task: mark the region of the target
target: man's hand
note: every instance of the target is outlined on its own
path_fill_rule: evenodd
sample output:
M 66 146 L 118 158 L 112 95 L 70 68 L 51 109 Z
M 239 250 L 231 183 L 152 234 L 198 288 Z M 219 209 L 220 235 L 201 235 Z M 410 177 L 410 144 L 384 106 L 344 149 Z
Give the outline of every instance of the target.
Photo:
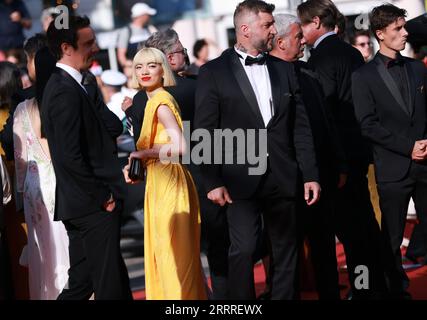
M 133 102 L 131 98 L 126 96 L 122 102 L 121 107 L 121 108 L 123 112 L 126 112 L 127 109 L 132 106 Z
M 419 140 L 415 142 L 412 153 L 412 160 L 417 161 L 424 161 L 427 155 L 427 140 Z
M 306 182 L 308 183 L 304 183 L 304 197 L 308 206 L 310 206 L 319 201 L 320 197 L 321 188 L 319 184 L 316 182 Z
M 347 179 L 347 174 L 341 173 L 339 174 L 338 187 L 339 189 L 343 188 L 346 183 Z
M 112 194 L 111 193 L 110 199 L 106 201 L 103 205 L 104 210 L 108 212 L 112 212 L 115 208 L 115 201 Z
M 211 190 L 207 195 L 208 199 L 210 199 L 213 203 L 218 204 L 221 206 L 223 206 L 227 203 L 231 204 L 232 202 L 232 200 L 226 188 L 224 187 L 218 187 L 218 188 Z
M 10 16 L 10 18 L 12 22 L 16 22 L 19 23 L 21 21 L 22 17 L 20 12 L 18 11 L 14 11 Z

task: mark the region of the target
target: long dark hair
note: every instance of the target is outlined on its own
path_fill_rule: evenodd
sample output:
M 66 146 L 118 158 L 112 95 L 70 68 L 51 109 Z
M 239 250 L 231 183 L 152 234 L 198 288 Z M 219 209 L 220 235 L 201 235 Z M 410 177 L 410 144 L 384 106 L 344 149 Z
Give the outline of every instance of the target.
M 50 51 L 47 46 L 46 46 L 36 52 L 35 59 L 36 86 L 36 96 L 37 106 L 39 110 L 41 116 L 42 100 L 44 91 L 48 81 L 53 72 L 55 68 L 56 63 L 54 57 Z M 41 136 L 44 137 L 44 131 L 42 125 L 41 132 Z
M 19 68 L 12 63 L 5 61 L 0 62 L 0 109 L 7 108 L 11 108 L 13 100 L 14 97 L 22 87 L 21 74 Z

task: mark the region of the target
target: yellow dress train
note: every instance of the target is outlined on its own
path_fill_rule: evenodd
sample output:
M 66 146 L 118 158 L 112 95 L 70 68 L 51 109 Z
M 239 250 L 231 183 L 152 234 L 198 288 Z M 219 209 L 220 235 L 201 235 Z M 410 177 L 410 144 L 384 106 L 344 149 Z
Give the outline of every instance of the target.
M 144 214 L 144 253 L 146 294 L 147 300 L 190 300 L 207 299 L 206 290 L 200 258 L 200 217 L 198 195 L 192 178 L 186 167 L 179 163 L 162 164 L 159 159 L 151 159 L 146 162 L 146 184 Z M 173 97 L 167 91 L 158 91 L 147 103 L 141 133 L 137 143 L 137 150 L 148 149 L 155 145 L 170 143 L 169 138 L 164 127 L 157 119 L 157 109 L 161 104 L 169 107 L 175 116 L 179 126 L 183 128 L 178 105 Z

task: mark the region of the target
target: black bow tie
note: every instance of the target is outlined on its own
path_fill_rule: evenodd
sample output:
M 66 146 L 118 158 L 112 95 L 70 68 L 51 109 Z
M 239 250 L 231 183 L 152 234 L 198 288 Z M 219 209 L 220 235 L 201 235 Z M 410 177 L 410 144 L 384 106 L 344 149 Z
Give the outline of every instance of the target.
M 246 57 L 245 61 L 245 65 L 249 66 L 255 64 L 261 65 L 265 63 L 266 61 L 266 55 L 262 54 L 261 54 L 254 58 L 249 56 Z
M 386 68 L 390 68 L 394 66 L 403 66 L 404 62 L 405 61 L 401 58 L 396 58 L 398 59 L 391 59 L 387 62 L 386 66 L 388 67 Z

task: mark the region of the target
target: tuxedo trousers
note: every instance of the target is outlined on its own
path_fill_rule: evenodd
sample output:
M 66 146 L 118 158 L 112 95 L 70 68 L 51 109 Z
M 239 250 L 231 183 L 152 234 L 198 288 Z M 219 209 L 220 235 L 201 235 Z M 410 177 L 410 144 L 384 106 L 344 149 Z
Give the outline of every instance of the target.
M 254 273 L 253 271 L 255 260 L 262 245 L 262 216 L 271 246 L 272 261 L 271 300 L 295 299 L 297 290 L 297 258 L 298 244 L 296 224 L 296 202 L 295 198 L 282 197 L 272 172 L 268 169 L 264 175 L 254 195 L 248 199 L 234 199 L 232 204 L 228 204 L 226 211 L 231 245 L 228 254 L 228 299 L 250 300 L 255 298 Z
M 420 226 L 425 226 L 427 222 L 427 165 L 413 162 L 410 167 L 408 175 L 402 180 L 395 182 L 384 182 L 378 183 L 378 190 L 380 198 L 380 204 L 382 215 L 381 223 L 384 245 L 386 273 L 390 289 L 392 293 L 400 293 L 405 291 L 409 285 L 409 280 L 402 266 L 402 259 L 400 247 L 403 239 L 409 202 L 411 197 L 413 198 L 418 218 L 420 222 Z M 426 229 L 421 227 L 422 238 L 427 239 Z
M 94 292 L 95 300 L 132 300 L 132 295 L 129 284 L 128 272 L 121 254 L 120 247 L 120 224 L 121 202 L 116 202 L 116 209 L 112 212 L 100 211 L 89 215 L 74 219 L 63 221 L 69 237 L 69 250 L 70 260 L 69 279 L 66 286 L 58 297 L 58 300 L 85 300 L 90 298 Z
M 335 172 L 324 170 L 320 170 L 321 184 L 321 193 L 320 200 L 316 203 L 310 206 L 305 203 L 303 195 L 300 196 L 298 203 L 301 208 L 298 212 L 298 227 L 302 229 L 300 233 L 302 246 L 304 238 L 307 238 L 310 248 L 310 255 L 312 262 L 316 285 L 316 289 L 320 300 L 340 300 L 340 295 L 337 265 L 336 248 L 334 221 L 335 200 L 337 195 L 337 181 Z
M 336 200 L 337 207 L 335 214 L 335 222 L 336 234 L 343 245 L 346 257 L 347 269 L 352 290 L 353 299 L 377 299 L 386 291 L 386 287 L 384 275 L 384 268 L 381 256 L 382 250 L 380 229 L 375 217 L 375 214 L 370 199 L 367 176 L 368 170 L 368 165 L 363 165 L 351 164 L 346 183 L 344 187 L 339 189 Z M 360 286 L 356 285 L 356 280 L 361 270 L 366 270 L 367 267 L 369 278 L 368 286 Z
M 200 171 L 200 167 L 195 165 L 190 164 L 188 167 L 195 183 L 199 195 L 199 199 L 201 220 L 201 250 L 206 253 L 210 273 L 212 293 L 209 299 L 216 300 L 223 300 L 227 298 L 228 259 L 228 252 L 230 244 L 227 221 L 227 217 L 225 212 L 226 208 L 217 205 L 207 198 L 207 194 Z

